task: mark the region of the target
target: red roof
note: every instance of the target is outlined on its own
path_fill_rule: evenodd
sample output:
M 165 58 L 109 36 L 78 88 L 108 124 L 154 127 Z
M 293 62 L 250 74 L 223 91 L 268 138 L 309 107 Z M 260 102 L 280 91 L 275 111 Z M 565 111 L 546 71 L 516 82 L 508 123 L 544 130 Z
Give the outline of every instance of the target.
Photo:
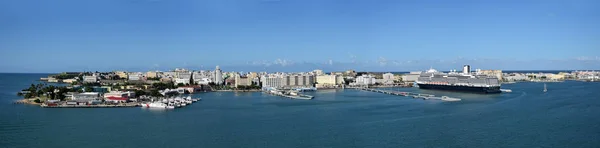
M 107 97 L 107 99 L 117 101 L 125 101 L 129 98 L 123 97 Z

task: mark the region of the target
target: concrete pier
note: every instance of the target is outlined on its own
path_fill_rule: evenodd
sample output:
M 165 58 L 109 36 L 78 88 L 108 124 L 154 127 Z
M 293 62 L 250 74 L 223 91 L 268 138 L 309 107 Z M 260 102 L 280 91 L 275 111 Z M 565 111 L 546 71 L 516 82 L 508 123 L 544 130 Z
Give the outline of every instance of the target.
M 436 97 L 435 95 L 427 94 L 423 94 L 408 92 L 404 92 L 388 90 L 383 90 L 370 88 L 360 87 L 345 87 L 348 89 L 355 89 L 360 90 L 373 92 L 386 94 L 390 95 L 401 96 L 417 98 L 420 98 L 425 100 L 430 99 L 440 100 L 447 101 L 459 101 L 462 99 L 456 98 L 452 98 L 444 96 L 440 97 Z
M 39 105 L 43 108 L 119 108 L 134 107 L 138 107 L 141 105 L 137 104 L 132 104 L 114 105 L 60 105 L 50 106 L 45 104 L 41 104 L 43 105 Z

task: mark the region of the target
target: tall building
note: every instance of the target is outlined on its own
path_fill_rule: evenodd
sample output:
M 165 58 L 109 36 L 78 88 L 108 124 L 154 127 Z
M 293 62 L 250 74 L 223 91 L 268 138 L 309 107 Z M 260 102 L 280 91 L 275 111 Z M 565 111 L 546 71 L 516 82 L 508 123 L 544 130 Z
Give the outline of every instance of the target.
M 323 70 L 317 69 L 312 71 L 314 72 L 313 73 L 318 76 L 323 75 L 324 75 L 324 74 Z
M 337 86 L 342 83 L 337 81 L 339 80 L 338 78 L 342 76 L 334 75 L 320 75 L 316 77 L 316 83 L 317 83 L 316 87 L 319 88 L 330 88 L 337 87 Z
M 386 84 L 393 84 L 395 79 L 394 74 L 390 73 L 386 73 L 384 74 L 383 75 L 383 82 L 381 83 Z
M 280 88 L 284 86 L 283 83 L 283 77 L 279 75 L 266 75 L 261 77 L 262 87 L 265 88 Z
M 214 81 L 217 85 L 221 85 L 223 82 L 223 77 L 222 72 L 219 66 L 216 66 L 215 73 L 215 79 Z
M 470 65 L 464 65 L 463 68 L 463 74 L 469 74 L 471 70 L 471 69 Z
M 356 78 L 356 80 L 355 84 L 358 85 L 372 85 L 376 83 L 376 80 L 374 76 L 372 75 L 361 75 Z
M 247 76 L 242 76 L 238 74 L 236 74 L 235 77 L 235 87 L 242 86 L 250 86 L 252 83 L 252 79 L 251 79 Z

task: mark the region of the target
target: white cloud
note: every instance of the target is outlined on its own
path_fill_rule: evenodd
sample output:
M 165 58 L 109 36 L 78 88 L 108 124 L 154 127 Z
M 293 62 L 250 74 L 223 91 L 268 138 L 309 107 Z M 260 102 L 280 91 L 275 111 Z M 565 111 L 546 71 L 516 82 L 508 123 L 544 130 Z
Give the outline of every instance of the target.
M 583 56 L 579 56 L 581 57 L 577 57 L 576 60 L 581 61 L 600 61 L 600 57 L 599 56 L 593 57 Z
M 377 63 L 381 66 L 386 66 L 388 62 L 388 60 L 387 59 L 383 57 L 379 57 L 379 60 L 378 58 Z
M 283 60 L 281 59 L 276 59 L 274 64 L 276 65 L 287 66 L 292 65 L 293 63 L 292 61 L 284 59 Z

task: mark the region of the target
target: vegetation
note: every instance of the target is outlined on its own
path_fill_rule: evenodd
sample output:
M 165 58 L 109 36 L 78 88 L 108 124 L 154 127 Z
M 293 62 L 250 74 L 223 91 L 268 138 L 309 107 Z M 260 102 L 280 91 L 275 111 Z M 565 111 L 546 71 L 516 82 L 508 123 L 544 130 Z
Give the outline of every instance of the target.
M 160 94 L 160 92 L 158 90 L 154 89 L 150 91 L 149 95 L 155 97 L 161 97 L 164 95 Z
M 186 85 L 182 83 L 178 83 L 177 85 L 178 87 L 182 87 Z
M 40 83 L 41 84 L 31 84 L 29 88 L 21 90 L 24 92 L 20 92 L 16 94 L 19 96 L 23 96 L 25 98 L 30 98 L 43 97 L 48 98 L 53 100 L 56 99 L 64 100 L 67 96 L 63 95 L 72 90 L 64 86 L 57 86 L 44 84 Z
M 241 85 L 236 88 L 239 90 L 252 90 L 261 89 L 261 87 L 256 85 L 245 86 Z
M 152 87 L 159 90 L 169 89 L 173 89 L 176 88 L 174 84 L 175 83 L 169 82 L 171 83 L 156 83 L 152 84 Z
M 57 75 L 51 76 L 57 79 L 71 79 L 76 78 L 80 75 L 70 74 L 62 73 Z
M 39 99 L 35 99 L 34 102 L 37 103 L 41 103 L 41 100 Z
M 135 90 L 136 97 L 137 96 L 141 96 L 148 95 L 150 94 L 143 90 Z

